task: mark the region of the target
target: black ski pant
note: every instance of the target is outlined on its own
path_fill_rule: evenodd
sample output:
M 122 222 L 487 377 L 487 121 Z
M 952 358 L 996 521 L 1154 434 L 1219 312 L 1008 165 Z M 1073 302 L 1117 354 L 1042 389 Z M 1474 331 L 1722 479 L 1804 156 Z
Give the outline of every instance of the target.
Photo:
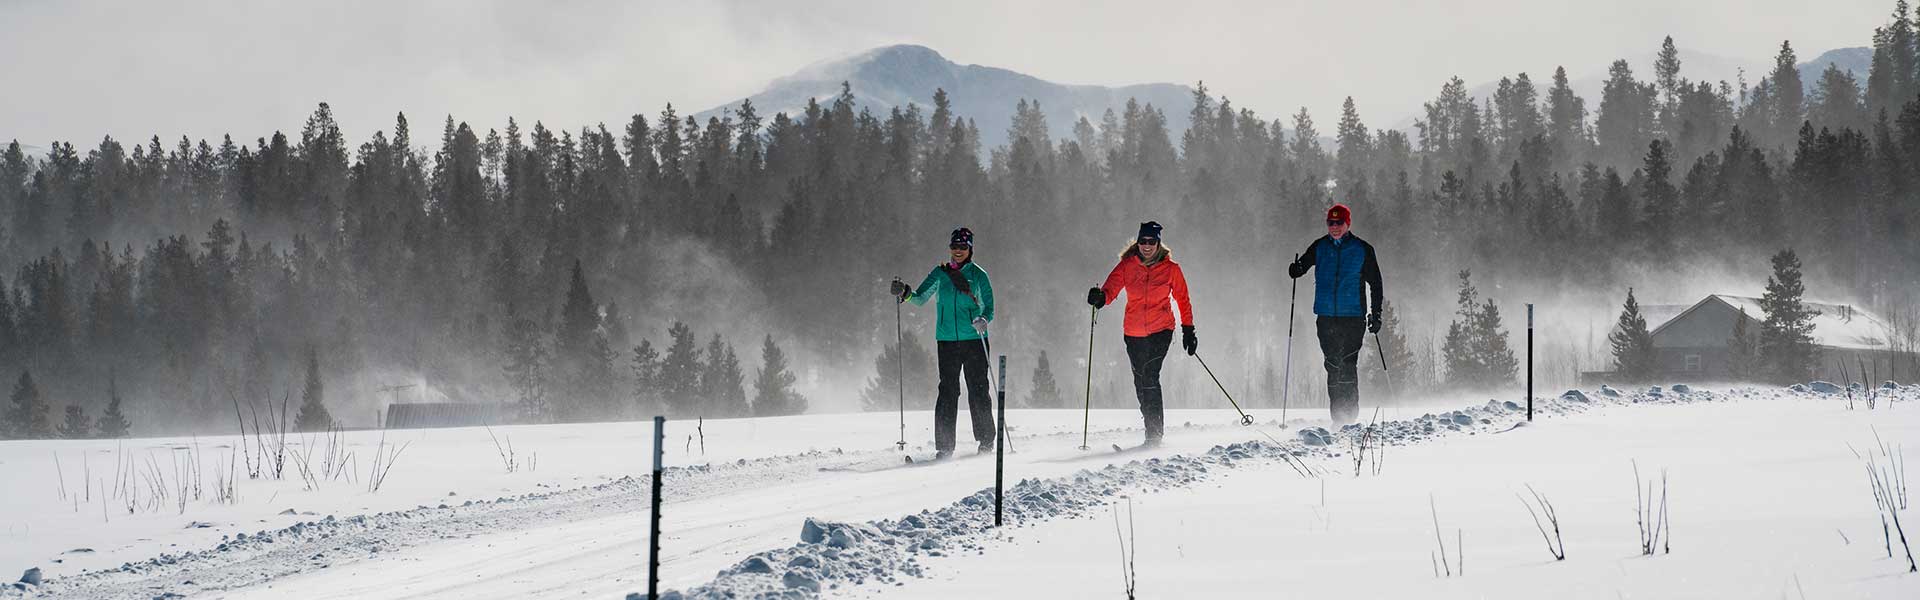
M 991 399 L 988 386 L 989 369 L 986 342 L 982 340 L 937 341 L 937 357 L 939 380 L 935 411 L 935 445 L 937 451 L 952 452 L 956 447 L 956 426 L 960 380 L 963 370 L 968 387 L 968 401 L 974 439 L 982 445 L 991 444 L 995 436 Z
M 1128 336 L 1124 337 L 1125 344 L 1132 370 L 1134 385 L 1146 432 L 1145 436 L 1148 441 L 1156 441 L 1162 439 L 1164 431 L 1164 409 L 1160 373 L 1173 336 L 1173 330 L 1167 330 L 1140 337 Z
M 1359 395 L 1357 365 L 1366 329 L 1365 320 L 1361 317 L 1344 317 L 1318 316 L 1316 327 L 1325 365 L 1331 420 L 1336 427 L 1355 422 L 1359 411 Z

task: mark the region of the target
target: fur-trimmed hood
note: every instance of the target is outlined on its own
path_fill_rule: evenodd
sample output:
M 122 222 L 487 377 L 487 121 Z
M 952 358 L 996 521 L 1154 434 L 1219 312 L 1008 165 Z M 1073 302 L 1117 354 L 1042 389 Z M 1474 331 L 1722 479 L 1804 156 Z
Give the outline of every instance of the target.
M 1150 266 L 1159 262 L 1171 260 L 1171 248 L 1163 241 L 1159 246 L 1156 255 L 1143 263 Z M 1130 258 L 1138 256 L 1138 243 L 1130 241 L 1125 249 L 1119 254 L 1119 258 Z

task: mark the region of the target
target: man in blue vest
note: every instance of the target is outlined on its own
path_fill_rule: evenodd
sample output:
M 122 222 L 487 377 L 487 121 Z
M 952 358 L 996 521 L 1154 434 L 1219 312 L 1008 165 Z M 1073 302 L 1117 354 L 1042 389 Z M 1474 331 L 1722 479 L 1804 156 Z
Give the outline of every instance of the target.
M 1335 427 L 1355 422 L 1358 418 L 1359 400 L 1357 363 L 1366 332 L 1378 333 L 1381 327 L 1381 310 L 1383 303 L 1382 277 L 1374 247 L 1350 232 L 1352 217 L 1350 209 L 1345 204 L 1336 204 L 1327 211 L 1328 234 L 1314 241 L 1289 268 L 1289 275 L 1296 280 L 1312 268 L 1315 272 L 1314 313 L 1317 317 L 1316 328 L 1324 358 L 1331 416 Z M 1363 293 L 1369 287 L 1371 297 Z

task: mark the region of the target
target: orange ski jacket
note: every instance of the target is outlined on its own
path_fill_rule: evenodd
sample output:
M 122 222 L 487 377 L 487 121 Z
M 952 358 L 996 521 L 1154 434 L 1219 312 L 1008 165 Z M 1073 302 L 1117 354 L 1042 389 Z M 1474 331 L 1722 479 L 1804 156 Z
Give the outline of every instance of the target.
M 1108 304 L 1115 302 L 1123 289 L 1128 295 L 1123 325 L 1124 335 L 1130 337 L 1142 337 L 1163 331 L 1171 331 L 1175 325 L 1173 308 L 1168 305 L 1177 301 L 1181 325 L 1194 325 L 1193 310 L 1186 281 L 1180 265 L 1172 260 L 1170 250 L 1163 243 L 1152 259 L 1142 260 L 1137 245 L 1130 244 L 1102 286 Z

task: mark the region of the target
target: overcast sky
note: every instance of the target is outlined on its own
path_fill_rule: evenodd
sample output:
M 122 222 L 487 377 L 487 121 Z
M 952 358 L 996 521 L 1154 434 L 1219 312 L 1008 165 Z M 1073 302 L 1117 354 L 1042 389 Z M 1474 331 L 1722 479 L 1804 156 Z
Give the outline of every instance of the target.
M 1210 88 L 1272 119 L 1305 105 L 1330 129 L 1342 97 L 1353 95 L 1369 125 L 1379 127 L 1410 114 L 1452 74 L 1474 83 L 1525 70 L 1542 82 L 1561 63 L 1577 76 L 1602 71 L 1613 58 L 1646 55 L 1669 33 L 1686 50 L 1765 61 L 1788 39 L 1806 60 L 1829 48 L 1869 45 L 1872 28 L 1887 22 L 1893 0 L 1496 0 L 1423 2 L 1270 0 L 1229 3 L 1110 0 L 1097 2 L 864 0 L 840 2 L 743 1 L 479 0 L 184 1 L 0 0 L 0 138 L 43 147 L 53 138 L 91 147 L 104 133 L 123 139 L 194 137 L 252 139 L 279 130 L 296 133 L 317 102 L 329 101 L 355 144 L 405 110 L 421 143 L 436 143 L 440 122 L 449 113 L 482 129 L 504 126 L 506 116 L 570 128 L 604 121 L 616 130 L 633 112 L 656 114 L 667 101 L 692 112 L 734 100 L 810 63 L 886 44 L 913 43 L 932 47 L 956 62 L 1002 67 L 1058 82 L 1112 85 L 1205 80 Z

